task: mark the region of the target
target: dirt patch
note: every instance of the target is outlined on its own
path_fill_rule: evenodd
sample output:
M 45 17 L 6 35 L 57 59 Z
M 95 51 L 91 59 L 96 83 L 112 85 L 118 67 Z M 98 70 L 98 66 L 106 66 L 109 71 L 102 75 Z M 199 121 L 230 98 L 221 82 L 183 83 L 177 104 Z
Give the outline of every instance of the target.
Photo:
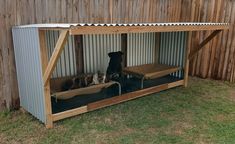
M 216 121 L 217 121 L 221 122 L 225 120 L 225 116 L 222 114 L 220 114 L 215 117 Z
M 10 144 L 8 143 L 13 144 L 17 144 L 20 143 L 13 140 L 8 140 L 6 136 L 0 133 L 0 143 L 3 144 Z
M 235 102 L 235 90 L 231 90 L 230 95 L 231 100 Z

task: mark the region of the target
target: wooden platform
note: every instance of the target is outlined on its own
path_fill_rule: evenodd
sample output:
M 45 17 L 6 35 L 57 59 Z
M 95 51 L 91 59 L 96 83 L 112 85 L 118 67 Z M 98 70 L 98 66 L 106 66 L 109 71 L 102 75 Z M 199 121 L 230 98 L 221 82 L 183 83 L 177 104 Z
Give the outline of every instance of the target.
M 124 73 L 129 74 L 135 75 L 141 77 L 141 78 L 144 77 L 144 79 L 152 79 L 161 77 L 175 72 L 179 70 L 180 68 L 175 66 L 171 66 L 160 64 L 144 64 L 144 65 L 128 67 L 124 68 Z
M 66 100 L 64 99 L 69 99 L 76 96 L 88 94 L 98 93 L 99 92 L 103 89 L 111 86 L 112 85 L 117 84 L 119 87 L 119 96 L 121 93 L 121 87 L 119 83 L 114 81 L 110 81 L 110 82 L 94 85 L 87 87 L 75 89 L 67 91 L 60 92 L 54 93 L 51 95 L 57 99 L 61 99 Z
M 145 78 L 146 79 L 153 79 L 165 76 L 175 72 L 179 70 L 180 68 L 175 66 L 171 66 L 160 64 L 146 64 L 142 65 L 129 67 L 124 68 L 123 72 L 125 73 L 123 74 L 128 74 L 141 78 L 141 86 L 140 84 L 141 90 L 143 87 Z

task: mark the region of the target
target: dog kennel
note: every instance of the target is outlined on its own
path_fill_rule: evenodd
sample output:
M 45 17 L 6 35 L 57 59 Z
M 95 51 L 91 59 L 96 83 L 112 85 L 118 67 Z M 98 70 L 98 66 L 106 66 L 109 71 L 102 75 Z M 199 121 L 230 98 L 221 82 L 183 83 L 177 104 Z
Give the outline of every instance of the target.
M 188 77 L 189 59 L 191 58 L 222 30 L 228 29 L 229 25 L 226 23 L 145 23 L 141 24 L 36 24 L 20 26 L 16 26 L 12 29 L 19 90 L 21 107 L 30 113 L 42 122 L 49 128 L 53 126 L 53 122 L 66 118 L 130 100 L 164 90 L 179 86 L 187 86 Z M 106 72 L 109 60 L 108 53 L 120 51 L 124 52 L 122 65 L 125 78 L 125 84 L 114 81 L 77 89 L 60 92 L 60 85 L 66 80 L 72 77 L 86 73 L 94 73 L 98 71 Z M 213 31 L 210 35 L 196 47 L 196 51 L 190 53 L 189 49 L 193 31 Z

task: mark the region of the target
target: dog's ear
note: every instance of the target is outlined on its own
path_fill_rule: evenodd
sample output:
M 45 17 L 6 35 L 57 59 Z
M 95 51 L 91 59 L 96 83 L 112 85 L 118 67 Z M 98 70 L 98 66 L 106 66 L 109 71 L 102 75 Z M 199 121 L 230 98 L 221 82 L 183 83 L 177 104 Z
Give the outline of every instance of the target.
M 115 52 L 112 52 L 108 53 L 109 58 L 110 57 L 113 57 L 114 53 Z
M 111 57 L 122 55 L 123 55 L 123 52 L 121 51 L 117 51 L 119 52 L 112 52 L 108 53 L 108 56 Z
M 118 51 L 119 56 L 120 55 L 123 55 L 123 52 L 122 51 Z

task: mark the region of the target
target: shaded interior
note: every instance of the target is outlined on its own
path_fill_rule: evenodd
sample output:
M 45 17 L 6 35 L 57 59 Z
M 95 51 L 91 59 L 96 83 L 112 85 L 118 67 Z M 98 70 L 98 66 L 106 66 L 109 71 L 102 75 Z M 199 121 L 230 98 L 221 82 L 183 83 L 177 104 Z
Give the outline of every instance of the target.
M 76 96 L 72 98 L 65 100 L 60 100 L 53 97 L 52 98 L 52 110 L 53 114 L 56 113 L 80 107 L 88 104 L 94 102 L 108 98 L 118 96 L 119 91 L 117 85 L 114 85 L 110 87 L 102 90 L 98 93 L 82 95 Z M 139 90 L 141 90 L 141 79 L 134 77 L 127 78 L 127 77 L 119 80 L 119 81 L 121 84 L 122 90 L 122 94 L 123 94 L 136 91 Z M 177 81 L 182 79 L 174 77 L 169 75 L 168 75 L 160 78 L 159 78 L 147 80 L 144 81 L 144 88 L 148 88 L 150 87 Z

